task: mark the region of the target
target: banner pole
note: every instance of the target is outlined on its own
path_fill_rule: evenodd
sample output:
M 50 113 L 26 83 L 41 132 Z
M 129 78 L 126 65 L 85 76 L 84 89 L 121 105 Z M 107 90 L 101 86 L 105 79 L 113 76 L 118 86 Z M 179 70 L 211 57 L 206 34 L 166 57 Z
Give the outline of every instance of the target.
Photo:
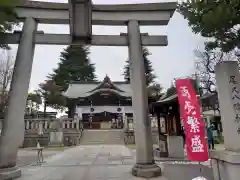
M 199 161 L 200 173 L 200 175 L 202 175 L 202 171 L 201 162 Z

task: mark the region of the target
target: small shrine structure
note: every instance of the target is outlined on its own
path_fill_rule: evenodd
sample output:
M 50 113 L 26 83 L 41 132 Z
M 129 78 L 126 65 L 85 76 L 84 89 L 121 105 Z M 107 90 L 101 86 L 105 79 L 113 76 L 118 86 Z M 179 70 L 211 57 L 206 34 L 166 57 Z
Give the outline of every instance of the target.
M 179 158 L 179 159 L 184 158 L 184 142 L 182 125 L 178 100 L 177 94 L 173 94 L 173 95 L 166 97 L 166 95 L 163 96 L 160 100 L 156 102 L 151 104 L 151 110 L 154 116 L 157 116 L 158 128 L 159 147 L 155 150 L 155 154 L 158 156 L 162 157 Z

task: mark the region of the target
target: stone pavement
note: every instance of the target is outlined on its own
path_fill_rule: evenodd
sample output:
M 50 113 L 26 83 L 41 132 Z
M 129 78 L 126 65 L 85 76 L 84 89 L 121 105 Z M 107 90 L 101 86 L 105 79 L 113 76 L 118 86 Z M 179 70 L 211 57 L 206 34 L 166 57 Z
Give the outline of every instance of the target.
M 163 172 L 163 176 L 170 180 L 191 180 L 196 177 L 201 176 L 205 177 L 206 179 L 211 180 L 213 179 L 213 172 L 211 166 L 211 160 L 209 159 L 208 161 L 199 163 L 200 162 L 193 162 L 185 159 L 179 160 L 181 159 L 167 158 L 161 158 L 155 157 L 155 160 L 157 164 L 161 166 Z M 134 150 L 133 148 L 132 151 L 133 156 L 135 156 L 136 152 L 135 148 Z
M 36 150 L 28 149 L 21 149 L 18 151 L 17 162 L 17 166 L 21 167 L 26 166 L 31 164 L 36 163 L 37 159 L 37 152 Z M 44 159 L 45 159 L 54 155 L 58 153 L 59 153 L 63 152 L 59 150 L 48 150 L 44 149 L 44 154 L 43 152 Z
M 145 178 L 138 178 L 131 175 L 131 169 L 135 161 L 132 151 L 123 145 L 86 145 L 82 146 L 78 146 L 64 151 L 46 159 L 45 158 L 46 163 L 39 165 L 35 164 L 28 166 L 22 168 L 23 176 L 17 180 L 69 180 L 67 179 L 76 180 L 138 180 L 136 179 L 142 180 Z M 175 165 L 166 164 L 166 168 L 163 162 L 159 162 L 159 164 L 167 173 L 164 172 L 164 175 L 172 178 L 168 180 L 190 180 L 191 177 L 197 177 L 193 174 L 187 178 L 184 176 L 183 172 L 191 172 L 191 167 L 194 171 L 194 166 L 179 165 L 173 164 Z M 167 180 L 167 179 L 163 177 L 153 178 L 159 180 Z M 199 167 L 195 169 L 195 173 L 199 171 Z M 179 178 L 180 173 L 184 179 Z M 169 176 L 169 174 L 175 174 L 175 176 Z M 210 168 L 205 166 L 208 170 Z M 171 169 L 177 172 L 171 171 Z

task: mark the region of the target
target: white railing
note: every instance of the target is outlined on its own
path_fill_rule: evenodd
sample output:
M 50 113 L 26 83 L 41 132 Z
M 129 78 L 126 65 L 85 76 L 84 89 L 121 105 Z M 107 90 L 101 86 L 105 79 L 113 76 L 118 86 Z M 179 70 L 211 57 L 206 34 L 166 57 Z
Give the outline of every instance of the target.
M 69 118 L 67 119 L 60 120 L 58 119 L 25 119 L 25 130 L 36 130 L 40 131 L 39 133 L 45 130 L 56 129 L 58 128 L 63 129 L 72 129 L 79 130 L 81 128 L 80 123 L 79 121 L 75 121 L 74 119 Z M 59 123 L 60 124 L 56 125 L 60 127 L 54 127 L 56 126 L 55 123 Z

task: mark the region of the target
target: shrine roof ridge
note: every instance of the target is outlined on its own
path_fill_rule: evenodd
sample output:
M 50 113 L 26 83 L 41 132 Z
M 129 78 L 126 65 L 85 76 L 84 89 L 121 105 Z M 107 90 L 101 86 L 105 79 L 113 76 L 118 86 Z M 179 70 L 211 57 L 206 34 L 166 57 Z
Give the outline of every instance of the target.
M 91 81 L 93 82 L 89 81 L 72 81 L 68 84 L 96 84 L 97 85 L 103 82 L 104 81 Z M 117 85 L 118 84 L 131 84 L 129 82 L 121 81 L 111 81 L 112 83 Z
M 159 10 L 166 11 L 175 11 L 177 4 L 174 0 L 173 2 L 149 3 L 129 4 L 113 4 L 105 5 L 93 4 L 92 9 L 94 11 L 110 11 L 108 12 L 115 11 L 140 11 L 161 11 Z M 68 10 L 69 8 L 69 4 L 67 3 L 56 3 L 52 2 L 32 1 L 27 1 L 22 4 L 18 5 L 18 7 L 31 8 L 54 9 L 59 10 Z
M 206 99 L 210 98 L 214 96 L 217 96 L 219 94 L 216 92 L 212 93 L 203 94 L 201 97 L 201 99 Z
M 155 105 L 160 104 L 164 104 L 169 103 L 174 101 L 178 101 L 178 96 L 179 95 L 175 94 L 169 96 L 165 96 L 168 94 L 164 94 L 159 100 L 153 103 Z M 200 97 L 201 100 L 204 100 L 212 97 L 217 96 L 217 91 L 216 93 L 206 94 Z
M 162 97 L 164 98 L 161 98 L 157 101 L 153 103 L 152 102 L 153 106 L 156 106 L 166 104 L 173 102 L 176 102 L 178 99 L 178 95 L 176 94 L 172 94 L 174 95 L 167 96 L 167 97 L 163 95 Z
M 167 97 L 159 100 L 157 102 L 161 103 L 165 102 L 169 102 L 169 101 L 177 99 L 178 95 L 177 94 L 173 94 L 173 95 Z
M 98 89 L 96 90 L 95 90 L 91 92 L 92 91 L 88 92 L 87 92 L 81 96 L 79 96 L 79 98 L 82 97 L 82 98 L 85 97 L 89 97 L 97 93 L 102 92 L 107 92 L 105 91 L 110 92 L 111 92 L 123 97 L 132 97 L 132 94 L 128 92 L 123 92 L 125 91 L 121 92 L 117 91 L 118 90 L 110 89 Z

